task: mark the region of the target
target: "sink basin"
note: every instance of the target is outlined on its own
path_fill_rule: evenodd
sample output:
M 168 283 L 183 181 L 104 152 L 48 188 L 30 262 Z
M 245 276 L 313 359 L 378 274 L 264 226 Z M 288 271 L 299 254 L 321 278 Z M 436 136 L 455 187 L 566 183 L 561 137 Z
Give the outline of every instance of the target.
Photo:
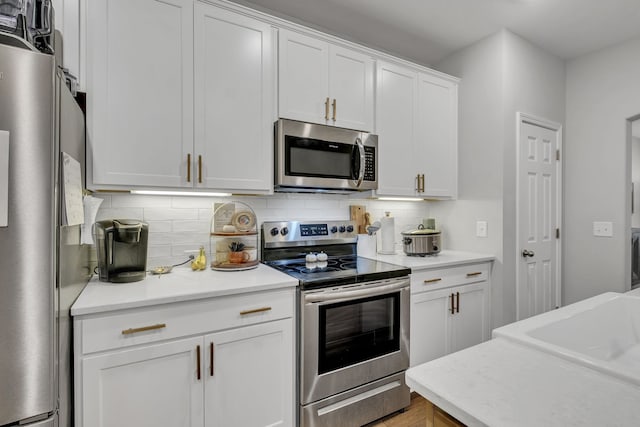
M 640 384 L 640 297 L 610 292 L 552 311 L 493 330 L 493 337 L 501 337 L 516 341 L 634 383 Z

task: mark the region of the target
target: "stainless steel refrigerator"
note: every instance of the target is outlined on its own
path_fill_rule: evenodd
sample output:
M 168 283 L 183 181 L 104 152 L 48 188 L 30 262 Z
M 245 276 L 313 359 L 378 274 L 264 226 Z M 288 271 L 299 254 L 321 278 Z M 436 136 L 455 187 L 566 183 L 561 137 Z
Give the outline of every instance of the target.
M 80 226 L 63 225 L 61 174 L 61 152 L 67 153 L 84 165 L 84 117 L 65 84 L 63 75 L 57 66 L 54 56 L 37 51 L 29 43 L 18 38 L 0 33 L 0 425 L 70 426 L 72 418 L 71 322 L 69 316 L 69 308 L 89 279 L 89 246 L 80 244 Z

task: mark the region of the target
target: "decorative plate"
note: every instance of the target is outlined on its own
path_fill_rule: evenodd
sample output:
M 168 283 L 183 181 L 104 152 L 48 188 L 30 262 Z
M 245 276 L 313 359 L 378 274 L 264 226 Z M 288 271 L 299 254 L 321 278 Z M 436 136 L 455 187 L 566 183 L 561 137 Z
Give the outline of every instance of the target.
M 252 212 L 248 211 L 239 211 L 234 214 L 231 219 L 231 225 L 235 226 L 238 231 L 246 232 L 247 231 L 253 230 L 256 224 L 256 217 Z

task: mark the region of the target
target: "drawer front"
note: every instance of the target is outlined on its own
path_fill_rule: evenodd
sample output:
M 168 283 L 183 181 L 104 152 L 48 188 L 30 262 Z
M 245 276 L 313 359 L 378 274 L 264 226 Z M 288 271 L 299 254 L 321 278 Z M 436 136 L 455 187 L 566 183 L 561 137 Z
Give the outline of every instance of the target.
M 411 274 L 411 292 L 412 294 L 455 286 L 487 281 L 489 277 L 490 263 L 479 263 L 477 264 L 468 264 L 460 266 L 421 271 Z
M 176 338 L 218 331 L 226 329 L 292 317 L 294 312 L 295 287 L 283 290 L 245 294 L 215 298 L 127 310 L 84 317 L 74 324 L 80 328 L 79 333 L 81 338 L 83 354 Z

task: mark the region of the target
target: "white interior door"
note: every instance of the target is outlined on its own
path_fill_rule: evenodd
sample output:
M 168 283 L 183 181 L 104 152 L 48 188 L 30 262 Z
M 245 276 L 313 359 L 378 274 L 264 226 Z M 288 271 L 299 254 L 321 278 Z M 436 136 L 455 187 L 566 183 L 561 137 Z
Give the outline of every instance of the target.
M 517 275 L 517 316 L 518 320 L 532 316 L 555 308 L 560 305 L 560 243 L 559 239 L 560 197 L 560 163 L 559 158 L 561 138 L 561 126 L 557 124 L 519 114 L 517 193 L 517 248 L 518 252 Z

